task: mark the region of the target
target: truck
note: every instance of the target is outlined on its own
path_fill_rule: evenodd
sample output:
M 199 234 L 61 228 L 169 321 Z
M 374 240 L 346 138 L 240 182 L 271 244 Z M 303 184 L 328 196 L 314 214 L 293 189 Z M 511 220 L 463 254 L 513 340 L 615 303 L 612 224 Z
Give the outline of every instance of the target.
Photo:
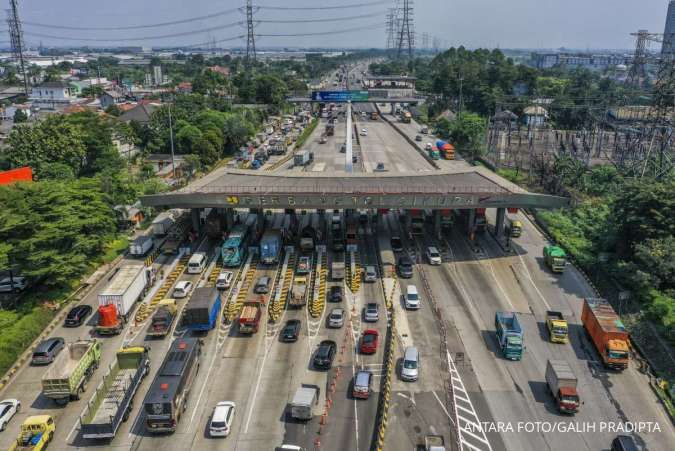
M 509 235 L 514 238 L 521 237 L 523 228 L 522 223 L 520 220 L 508 220 L 508 224 L 507 227 Z
M 208 331 L 212 329 L 216 326 L 218 317 L 221 307 L 221 299 L 219 291 L 212 287 L 199 287 L 194 289 L 189 301 L 184 309 L 182 320 L 182 324 L 187 330 L 194 331 Z
M 281 254 L 283 242 L 282 241 L 282 230 L 268 230 L 263 235 L 260 241 L 260 252 L 261 262 L 265 264 L 273 264 L 278 262 Z
M 212 208 L 208 215 L 207 215 L 204 229 L 206 234 L 209 238 L 216 239 L 223 239 L 223 235 L 225 230 L 225 220 L 223 215 L 219 214 L 217 208 Z
M 431 149 L 428 150 L 428 156 L 433 160 L 440 160 L 440 153 L 439 149 L 435 146 L 432 146 Z
M 550 342 L 555 343 L 568 343 L 568 324 L 562 313 L 558 311 L 546 311 L 546 321 Z
M 474 224 L 476 232 L 480 233 L 484 233 L 487 227 L 486 208 L 477 208 L 475 212 L 475 220 Z
M 305 166 L 311 163 L 311 162 L 313 158 L 310 158 L 310 152 L 306 150 L 302 150 L 304 151 L 297 152 L 294 156 L 294 166 Z
M 419 209 L 410 209 L 409 213 L 411 217 L 411 233 L 414 235 L 424 235 L 424 211 Z
M 577 390 L 577 379 L 567 362 L 563 360 L 552 360 L 548 359 L 547 363 L 545 375 L 546 382 L 549 390 L 556 402 L 560 413 L 574 414 L 579 411 L 580 403 L 580 399 Z
M 296 273 L 299 274 L 308 274 L 311 270 L 311 258 L 308 256 L 301 256 L 298 261 L 298 264 L 296 269 Z
M 52 399 L 59 405 L 65 405 L 71 400 L 79 400 L 85 389 L 86 384 L 99 364 L 101 356 L 101 342 L 95 339 L 87 339 L 68 343 L 63 351 L 57 356 L 49 369 L 43 376 L 41 380 L 42 392 L 45 397 Z
M 401 116 L 401 119 L 403 123 L 411 123 L 412 116 L 410 112 L 408 111 L 404 111 Z
M 454 152 L 455 150 L 453 145 L 442 140 L 436 140 L 436 147 L 439 151 L 442 156 L 444 160 L 454 160 Z
M 98 333 L 104 335 L 119 334 L 123 328 L 126 321 L 136 302 L 144 295 L 146 291 L 155 282 L 155 269 L 146 267 L 143 262 L 133 262 L 121 267 L 107 286 L 98 296 L 98 323 L 95 329 Z
M 425 435 L 424 451 L 444 451 L 446 450 L 445 446 L 444 437 L 440 435 Z
M 144 235 L 146 236 L 141 236 L 132 241 L 129 246 L 129 251 L 130 255 L 137 256 L 142 256 L 146 254 L 153 246 L 153 238 L 150 236 Z
M 629 357 L 629 335 L 620 318 L 606 299 L 598 298 L 585 298 L 583 306 L 581 319 L 583 325 L 605 366 L 614 370 L 622 371 L 628 367 Z
M 327 123 L 325 129 L 325 136 L 334 136 L 334 132 L 335 126 L 333 123 Z
M 115 361 L 97 388 L 95 393 L 80 416 L 80 431 L 84 439 L 110 440 L 114 438 L 121 424 L 128 419 L 131 412 L 133 399 L 144 377 L 148 374 L 150 361 L 147 347 L 129 347 L 118 350 Z
M 307 421 L 312 419 L 313 415 L 313 411 L 319 400 L 320 389 L 317 385 L 307 384 L 302 384 L 296 391 L 290 404 L 290 413 L 291 417 L 298 420 Z
M 52 415 L 36 415 L 29 417 L 22 423 L 18 437 L 12 443 L 9 448 L 9 451 L 41 451 L 46 449 L 48 445 L 52 440 L 55 432 L 55 423 Z
M 341 254 L 336 254 L 331 264 L 331 278 L 334 280 L 340 280 L 344 279 L 345 275 L 345 265 L 344 256 Z
M 151 225 L 152 233 L 155 236 L 163 236 L 167 234 L 175 222 L 173 214 L 171 211 L 166 211 L 159 214 L 153 221 Z
M 243 334 L 252 334 L 257 333 L 259 326 L 260 319 L 262 314 L 260 302 L 256 300 L 251 300 L 244 303 L 238 320 L 239 332 Z
M 557 246 L 553 245 L 543 247 L 543 255 L 545 264 L 550 268 L 552 272 L 557 273 L 562 273 L 565 269 L 567 257 L 565 251 L 561 248 Z
M 452 209 L 442 209 L 440 215 L 441 213 L 441 229 L 445 231 L 450 231 L 454 223 L 454 218 Z
M 167 298 L 159 302 L 150 322 L 146 336 L 163 338 L 168 334 L 175 320 L 177 313 L 177 303 L 175 299 Z
M 295 276 L 293 280 L 293 284 L 291 289 L 290 298 L 290 307 L 301 307 L 306 304 L 307 284 L 307 278 L 304 276 Z
M 519 323 L 517 316 L 515 312 L 506 312 L 498 311 L 495 315 L 495 321 L 496 335 L 499 345 L 504 357 L 511 360 L 521 360 L 524 341 L 523 331 Z
M 378 112 L 377 111 L 373 111 L 371 112 L 370 113 L 370 120 L 378 120 L 379 116 Z

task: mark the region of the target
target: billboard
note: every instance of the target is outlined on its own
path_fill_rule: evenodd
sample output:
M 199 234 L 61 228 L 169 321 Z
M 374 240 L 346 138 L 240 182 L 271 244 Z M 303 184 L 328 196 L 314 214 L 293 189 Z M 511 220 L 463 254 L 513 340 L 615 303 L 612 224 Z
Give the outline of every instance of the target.
M 367 90 L 345 90 L 341 91 L 312 91 L 312 101 L 331 102 L 363 101 L 368 101 L 369 95 Z

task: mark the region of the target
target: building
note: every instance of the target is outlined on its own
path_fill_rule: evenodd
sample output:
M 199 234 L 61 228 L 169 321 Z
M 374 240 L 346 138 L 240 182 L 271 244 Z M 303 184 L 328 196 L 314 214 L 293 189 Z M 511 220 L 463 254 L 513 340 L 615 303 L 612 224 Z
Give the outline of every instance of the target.
M 35 105 L 45 108 L 55 108 L 57 104 L 62 105 L 67 105 L 73 102 L 76 97 L 69 83 L 61 81 L 56 81 L 52 82 L 46 82 L 38 86 L 32 88 L 31 92 L 30 99 Z
M 164 79 L 163 79 L 161 66 L 153 66 L 152 68 L 153 80 L 155 85 L 159 85 L 163 84 Z
M 580 67 L 592 70 L 603 70 L 607 68 L 622 65 L 630 64 L 631 56 L 611 53 L 605 54 L 592 54 L 578 53 L 574 54 L 566 53 L 532 53 L 530 63 L 533 66 L 542 69 L 552 68 L 558 66 L 570 68 Z
M 529 106 L 524 109 L 523 114 L 524 121 L 526 125 L 531 126 L 540 126 L 544 125 L 548 118 L 548 112 L 544 107 L 540 106 Z
M 145 73 L 144 84 L 144 86 L 152 86 L 152 74 L 150 73 Z
M 17 110 L 23 111 L 27 118 L 31 118 L 30 117 L 32 113 L 29 105 L 23 104 L 13 104 L 0 109 L 0 120 L 13 120 Z
M 217 66 L 211 66 L 206 68 L 209 70 L 218 73 L 226 77 L 230 77 L 230 71 L 229 67 L 224 67 L 216 65 Z
M 188 82 L 180 82 L 176 87 L 176 92 L 185 94 L 192 93 L 193 88 L 192 83 Z
M 671 0 L 668 6 L 666 19 L 664 31 L 664 35 L 662 47 L 662 54 L 668 54 L 672 55 L 674 53 L 675 35 L 675 0 Z
M 106 90 L 99 98 L 101 108 L 105 109 L 110 106 L 119 104 L 124 102 L 126 98 L 121 92 L 114 90 Z
M 156 103 L 140 103 L 135 107 L 123 113 L 119 118 L 120 121 L 125 122 L 135 121 L 143 125 L 147 125 L 150 121 L 151 116 L 153 112 L 157 110 L 162 104 Z

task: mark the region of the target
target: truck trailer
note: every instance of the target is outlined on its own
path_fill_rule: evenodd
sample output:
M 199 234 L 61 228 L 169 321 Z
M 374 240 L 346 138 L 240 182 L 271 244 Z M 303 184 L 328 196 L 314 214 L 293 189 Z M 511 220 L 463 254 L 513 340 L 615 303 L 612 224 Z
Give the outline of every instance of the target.
M 280 257 L 283 243 L 282 240 L 282 234 L 281 230 L 268 230 L 263 235 L 260 241 L 260 250 L 261 262 L 265 264 L 273 264 L 278 262 Z
M 200 287 L 195 288 L 183 312 L 182 323 L 188 330 L 195 331 L 207 331 L 212 329 L 216 326 L 218 317 L 221 307 L 221 299 L 219 291 L 212 287 Z
M 524 342 L 523 332 L 515 312 L 501 312 L 497 311 L 495 315 L 495 321 L 496 335 L 502 352 L 505 358 L 512 360 L 521 360 Z
M 130 243 L 129 247 L 129 251 L 130 255 L 137 256 L 142 256 L 152 249 L 153 245 L 153 237 L 146 235 L 137 238 Z
M 260 302 L 252 300 L 244 303 L 238 320 L 239 328 L 239 332 L 245 334 L 252 334 L 257 333 L 259 326 L 260 319 L 262 314 L 261 309 Z
M 58 355 L 47 372 L 43 376 L 41 382 L 43 396 L 52 399 L 59 405 L 64 405 L 73 400 L 79 400 L 84 390 L 84 386 L 98 367 L 101 356 L 101 343 L 95 339 L 80 340 L 67 344 L 65 349 Z
M 561 248 L 557 246 L 545 246 L 543 249 L 543 255 L 545 264 L 550 268 L 552 272 L 557 273 L 561 273 L 564 271 L 566 264 L 566 259 L 567 257 L 565 251 Z
M 151 318 L 147 333 L 148 336 L 153 337 L 157 337 L 164 338 L 169 332 L 177 314 L 177 304 L 175 299 L 167 298 L 159 302 L 155 311 Z
M 622 371 L 628 367 L 629 357 L 629 335 L 620 318 L 606 299 L 598 298 L 586 298 L 583 305 L 581 318 L 583 325 L 605 366 L 612 369 Z
M 547 364 L 545 376 L 546 382 L 550 392 L 556 401 L 559 412 L 564 413 L 573 414 L 577 412 L 580 406 L 580 400 L 577 391 L 577 385 L 578 381 L 567 362 L 563 360 L 547 360 Z
M 297 389 L 290 404 L 290 411 L 291 417 L 298 420 L 307 421 L 312 419 L 314 407 L 318 404 L 320 390 L 318 386 L 309 384 L 302 384 L 302 386 Z
M 132 401 L 143 378 L 148 374 L 150 362 L 147 347 L 131 347 L 120 349 L 116 355 L 116 361 L 110 366 L 110 370 L 105 376 L 80 417 L 80 429 L 83 439 L 99 439 L 110 440 L 114 438 L 122 422 L 126 421 L 131 413 Z

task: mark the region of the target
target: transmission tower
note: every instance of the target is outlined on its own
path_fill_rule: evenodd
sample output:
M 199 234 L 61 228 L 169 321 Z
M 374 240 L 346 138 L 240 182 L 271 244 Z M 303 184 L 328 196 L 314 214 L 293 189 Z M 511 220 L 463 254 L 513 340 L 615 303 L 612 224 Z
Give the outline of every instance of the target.
M 650 116 L 652 123 L 651 135 L 640 176 L 648 174 L 660 179 L 671 173 L 674 167 L 673 130 L 673 115 L 674 103 L 673 94 L 675 90 L 675 56 L 671 54 L 663 54 L 660 62 L 656 81 L 654 85 L 653 101 Z
M 386 24 L 386 49 L 390 50 L 394 47 L 395 37 L 395 27 L 397 15 L 396 8 L 389 8 L 386 17 L 385 26 Z
M 633 60 L 626 83 L 633 86 L 640 86 L 646 77 L 646 65 L 650 59 L 647 50 L 650 42 L 661 42 L 661 35 L 656 33 L 650 33 L 646 30 L 638 30 L 638 33 L 631 33 L 632 36 L 636 36 L 636 45 Z
M 18 12 L 18 0 L 10 0 L 10 9 L 7 10 L 7 21 L 9 30 L 11 47 L 14 60 L 18 63 L 23 80 L 25 95 L 29 96 L 28 83 L 28 75 L 26 71 L 24 56 L 25 45 L 24 42 L 22 28 Z
M 408 58 L 412 60 L 414 45 L 414 35 L 413 10 L 412 4 L 414 0 L 403 0 L 403 4 L 400 13 L 401 21 L 398 40 L 397 57 L 401 57 L 403 52 L 407 50 Z
M 251 65 L 251 61 L 256 61 L 255 35 L 254 34 L 253 9 L 252 0 L 246 0 L 246 11 L 247 33 L 246 63 L 247 65 Z
M 428 33 L 427 32 L 423 32 L 421 36 L 421 48 L 425 50 L 427 50 L 429 47 L 429 39 L 430 37 Z

